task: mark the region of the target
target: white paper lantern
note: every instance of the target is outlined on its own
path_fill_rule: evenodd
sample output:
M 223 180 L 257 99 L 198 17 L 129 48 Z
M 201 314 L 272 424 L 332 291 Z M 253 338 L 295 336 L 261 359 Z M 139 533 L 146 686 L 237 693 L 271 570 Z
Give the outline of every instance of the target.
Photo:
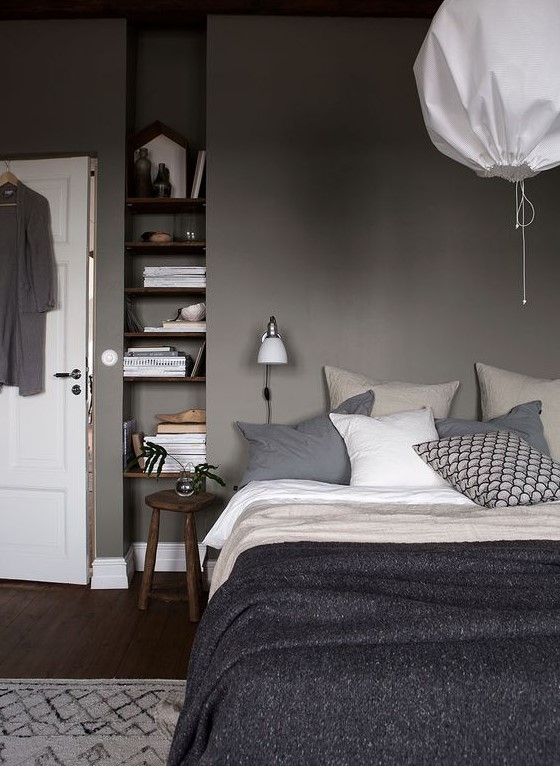
M 560 164 L 560 0 L 444 0 L 435 16 L 415 62 L 414 70 L 426 127 L 434 144 L 443 154 L 468 166 L 483 176 L 498 176 L 511 181 L 519 181 Z
M 414 65 L 414 71 L 426 128 L 433 143 L 443 154 L 467 166 L 483 177 L 500 177 L 516 183 L 516 226 L 521 228 L 523 252 L 523 304 L 526 304 L 525 229 L 534 219 L 534 208 L 525 195 L 524 179 L 560 164 L 560 0 L 444 0 L 434 17 Z

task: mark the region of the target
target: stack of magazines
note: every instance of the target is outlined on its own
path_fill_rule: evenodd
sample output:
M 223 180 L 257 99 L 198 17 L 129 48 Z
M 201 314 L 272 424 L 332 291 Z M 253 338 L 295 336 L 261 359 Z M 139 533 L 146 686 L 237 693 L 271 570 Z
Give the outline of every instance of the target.
M 193 364 L 192 357 L 176 350 L 172 347 L 162 347 L 148 348 L 129 348 L 126 352 L 123 359 L 123 372 L 125 377 L 184 377 L 190 375 Z
M 143 272 L 144 287 L 206 287 L 206 266 L 145 266 Z
M 144 445 L 148 442 L 158 444 L 164 447 L 168 454 L 162 469 L 162 473 L 177 473 L 181 471 L 181 465 L 186 469 L 190 462 L 195 466 L 200 463 L 206 462 L 206 433 L 177 433 L 175 434 L 160 434 L 144 437 Z

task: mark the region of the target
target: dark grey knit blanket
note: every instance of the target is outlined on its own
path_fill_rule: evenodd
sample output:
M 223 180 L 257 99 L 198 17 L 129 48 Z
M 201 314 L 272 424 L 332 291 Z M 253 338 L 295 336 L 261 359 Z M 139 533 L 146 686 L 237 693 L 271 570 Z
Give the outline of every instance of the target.
M 188 672 L 186 702 L 177 725 L 168 766 L 235 764 L 239 766 L 344 766 L 560 766 L 560 543 L 534 542 L 407 544 L 287 543 L 255 547 L 240 556 L 228 581 L 214 595 L 199 626 Z

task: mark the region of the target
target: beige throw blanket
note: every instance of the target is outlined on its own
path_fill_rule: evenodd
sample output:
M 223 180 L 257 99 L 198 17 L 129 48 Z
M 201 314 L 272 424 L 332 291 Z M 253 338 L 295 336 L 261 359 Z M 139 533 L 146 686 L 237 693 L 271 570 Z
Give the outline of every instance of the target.
M 241 514 L 219 556 L 211 584 L 210 597 L 229 576 L 237 558 L 244 550 L 260 545 L 296 541 L 410 543 L 496 541 L 509 540 L 560 540 L 560 502 L 535 505 L 490 509 L 479 506 L 379 504 L 342 503 L 332 504 L 292 503 L 277 505 L 258 503 L 251 505 Z

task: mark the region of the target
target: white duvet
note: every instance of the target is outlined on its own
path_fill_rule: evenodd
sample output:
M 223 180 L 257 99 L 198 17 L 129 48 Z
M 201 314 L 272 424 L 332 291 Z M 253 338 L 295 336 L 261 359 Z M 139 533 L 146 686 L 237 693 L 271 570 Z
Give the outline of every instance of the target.
M 241 514 L 252 505 L 265 502 L 274 505 L 289 503 L 316 504 L 356 503 L 387 504 L 441 504 L 464 505 L 480 508 L 469 499 L 448 485 L 441 486 L 401 487 L 356 487 L 304 480 L 276 480 L 272 481 L 252 481 L 234 495 L 203 541 L 203 545 L 221 549 L 230 535 L 236 521 Z
M 238 492 L 231 500 L 204 540 L 203 545 L 222 549 L 212 580 L 211 596 L 228 577 L 238 556 L 244 551 L 254 546 L 282 542 L 308 541 L 404 543 L 463 542 L 514 540 L 560 540 L 560 502 L 501 508 L 486 508 L 476 504 L 449 486 L 394 488 L 353 487 L 298 480 L 278 480 L 251 483 Z

